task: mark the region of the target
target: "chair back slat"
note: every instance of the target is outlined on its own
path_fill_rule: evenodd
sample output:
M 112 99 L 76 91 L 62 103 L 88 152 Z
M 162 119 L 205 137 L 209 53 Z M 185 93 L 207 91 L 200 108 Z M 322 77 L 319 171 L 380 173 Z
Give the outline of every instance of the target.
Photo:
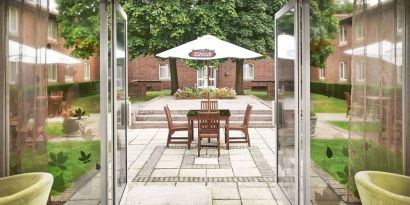
M 198 115 L 198 133 L 201 134 L 217 134 L 219 133 L 220 125 L 220 113 L 218 112 L 199 112 Z
M 252 109 L 252 106 L 248 104 L 245 112 L 245 115 L 243 123 L 244 126 L 248 126 L 249 125 L 250 117 Z
M 173 126 L 172 118 L 171 113 L 167 104 L 164 108 L 168 124 L 168 128 L 171 129 Z
M 217 111 L 218 109 L 218 101 L 212 100 L 214 101 L 209 101 L 210 107 L 210 111 Z M 201 101 L 201 110 L 206 111 L 208 111 L 208 101 Z

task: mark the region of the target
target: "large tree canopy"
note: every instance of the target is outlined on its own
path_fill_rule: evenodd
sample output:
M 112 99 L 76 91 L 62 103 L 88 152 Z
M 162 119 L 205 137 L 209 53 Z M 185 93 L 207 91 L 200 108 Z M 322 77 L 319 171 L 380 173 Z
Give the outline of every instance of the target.
M 338 32 L 338 19 L 334 16 L 335 12 L 336 5 L 334 0 L 314 0 L 310 1 L 310 9 L 311 15 L 310 28 L 311 40 L 310 44 L 311 52 L 311 66 L 320 68 L 324 69 L 327 57 L 335 51 L 335 47 L 333 44 L 333 40 L 336 36 Z
M 99 51 L 99 34 L 100 30 L 99 25 L 99 1 L 95 0 L 56 0 L 58 13 L 57 17 L 57 21 L 59 24 L 59 34 L 64 37 L 64 47 L 72 49 L 71 54 L 76 57 L 83 58 L 88 58 L 95 53 Z

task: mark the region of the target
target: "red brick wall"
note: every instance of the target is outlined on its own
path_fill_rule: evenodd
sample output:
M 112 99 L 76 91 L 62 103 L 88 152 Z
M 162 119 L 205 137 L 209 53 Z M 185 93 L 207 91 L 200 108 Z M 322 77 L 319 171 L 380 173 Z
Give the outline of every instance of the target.
M 169 64 L 168 60 L 162 60 L 151 55 L 143 57 L 141 56 L 129 61 L 129 76 L 128 81 L 138 80 L 159 80 L 159 64 Z M 236 71 L 235 62 L 231 60 L 228 60 L 219 65 L 217 72 L 217 87 L 235 87 L 235 75 Z M 245 60 L 245 63 L 249 63 L 254 65 L 254 80 L 273 80 L 274 76 L 273 72 L 274 66 L 274 60 L 268 57 L 260 60 Z M 178 60 L 177 65 L 178 79 L 180 87 L 192 86 L 196 86 L 197 82 L 197 71 L 187 67 L 183 60 Z M 170 80 L 162 80 L 163 89 L 170 89 Z M 244 80 L 244 89 L 250 89 L 250 80 Z
M 332 41 L 335 46 L 335 52 L 328 57 L 326 61 L 325 75 L 325 79 L 319 79 L 319 68 L 311 68 L 311 80 L 323 80 L 328 82 L 341 83 L 350 83 L 352 74 L 351 61 L 351 55 L 345 54 L 344 52 L 352 48 L 352 24 L 351 20 L 340 21 L 340 26 L 343 26 L 346 30 L 346 44 L 340 44 L 339 35 Z M 340 75 L 340 62 L 346 62 L 346 76 L 347 80 L 340 80 L 339 73 Z

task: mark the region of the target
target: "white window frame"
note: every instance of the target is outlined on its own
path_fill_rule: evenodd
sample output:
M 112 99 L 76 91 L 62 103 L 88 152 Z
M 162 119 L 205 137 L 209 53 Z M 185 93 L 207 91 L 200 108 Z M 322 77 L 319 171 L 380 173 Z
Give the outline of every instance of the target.
M 204 68 L 201 70 L 197 70 L 197 87 L 200 88 L 204 88 L 208 87 L 207 76 L 207 68 L 205 65 Z M 214 87 L 218 86 L 215 84 L 217 83 L 216 78 L 217 73 L 215 68 L 213 66 L 209 66 L 209 67 L 211 70 L 211 75 L 209 79 L 211 84 L 209 87 Z M 200 81 L 203 81 L 203 84 L 201 85 Z
M 65 74 L 64 72 L 65 76 L 65 81 L 66 83 L 73 82 L 74 77 L 74 73 L 72 65 L 68 64 L 67 64 L 65 68 Z M 69 69 L 71 69 L 72 73 L 68 73 Z M 70 74 L 72 75 L 67 75 Z
M 48 40 L 53 41 L 57 41 L 58 39 L 58 27 L 57 23 L 55 19 L 49 19 L 48 24 L 48 30 L 47 34 Z
M 363 24 L 362 20 L 358 20 L 356 24 L 356 28 L 354 29 L 356 29 L 355 34 L 356 32 L 356 40 L 363 40 L 364 38 L 363 28 Z
M 17 36 L 19 31 L 19 11 L 16 7 L 10 6 L 8 12 L 9 12 L 8 17 L 8 26 L 9 34 L 11 34 L 15 36 Z M 15 24 L 15 28 L 12 28 L 13 23 Z M 13 22 L 12 16 L 14 17 L 14 21 Z
M 84 80 L 90 80 L 91 74 L 91 67 L 90 63 L 84 63 Z
M 19 63 L 17 62 L 9 62 L 9 72 L 10 70 L 9 83 L 12 84 L 16 84 L 17 80 L 18 72 Z
M 254 64 L 244 64 L 243 67 L 243 79 L 246 80 L 253 80 L 254 78 Z M 250 73 L 250 68 L 252 68 L 251 71 Z M 249 75 L 250 74 L 252 75 Z
M 169 64 L 159 64 L 159 80 L 167 80 L 167 81 L 171 79 L 170 72 L 170 68 Z M 164 76 L 164 73 L 161 72 L 162 69 L 165 69 L 169 71 L 165 74 L 168 74 Z
M 340 62 L 339 65 L 339 80 L 342 81 L 347 81 L 346 74 L 347 76 L 346 63 L 347 62 Z
M 346 31 L 347 33 L 345 26 L 343 25 L 341 25 L 339 29 L 339 44 L 340 46 L 345 45 L 347 44 L 346 35 Z
M 356 64 L 356 75 L 355 77 L 356 81 L 361 82 L 363 82 L 365 79 L 365 61 L 357 61 Z
M 318 68 L 319 70 L 319 79 L 321 80 L 325 80 L 325 69 L 322 69 Z
M 48 67 L 48 82 L 57 82 L 57 64 L 49 64 Z M 54 69 L 54 73 L 53 71 Z

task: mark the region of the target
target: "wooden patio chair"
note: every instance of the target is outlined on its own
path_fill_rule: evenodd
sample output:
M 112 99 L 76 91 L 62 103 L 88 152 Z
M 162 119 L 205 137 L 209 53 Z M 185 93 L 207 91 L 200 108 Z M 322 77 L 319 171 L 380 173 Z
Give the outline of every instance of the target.
M 227 144 L 227 149 L 229 149 L 229 143 L 248 143 L 248 146 L 250 146 L 249 132 L 248 132 L 250 117 L 252 109 L 252 107 L 251 105 L 247 105 L 243 122 L 243 124 L 239 125 L 225 125 L 225 141 Z M 241 131 L 246 136 L 242 137 L 229 137 L 229 139 L 227 135 L 228 129 L 229 127 L 229 131 L 233 130 L 237 131 Z
M 198 115 L 198 158 L 200 155 L 200 151 L 202 147 L 201 142 L 202 138 L 209 138 L 207 139 L 216 138 L 217 140 L 217 144 L 216 146 L 218 150 L 218 158 L 220 155 L 220 113 L 218 112 L 199 112 Z
M 190 148 L 191 140 L 192 140 L 190 131 L 190 127 L 188 123 L 184 124 L 179 124 L 177 125 L 173 123 L 171 113 L 167 104 L 164 108 L 168 124 L 168 129 L 169 129 L 167 141 L 167 147 L 169 147 L 169 144 L 187 144 L 188 148 L 189 150 Z M 188 137 L 172 137 L 173 134 L 178 131 L 187 131 L 188 133 Z M 183 140 L 186 139 L 186 141 L 180 141 Z
M 209 101 L 210 105 L 210 111 L 217 111 L 218 109 L 218 101 L 212 100 L 213 101 Z M 201 101 L 201 110 L 204 111 L 208 111 L 208 101 Z

